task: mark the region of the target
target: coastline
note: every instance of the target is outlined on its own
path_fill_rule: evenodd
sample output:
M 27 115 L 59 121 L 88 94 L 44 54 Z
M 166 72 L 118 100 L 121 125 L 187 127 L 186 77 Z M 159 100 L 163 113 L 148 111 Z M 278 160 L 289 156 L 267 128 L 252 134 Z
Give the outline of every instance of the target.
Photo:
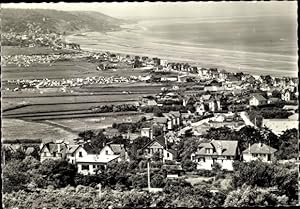
M 185 62 L 198 67 L 223 69 L 229 72 L 242 72 L 254 75 L 269 75 L 279 77 L 297 77 L 298 72 L 297 57 L 285 55 L 249 52 L 245 51 L 231 50 L 211 48 L 206 48 L 196 43 L 194 47 L 185 43 L 180 43 L 174 44 L 174 41 L 170 40 L 149 39 L 143 40 L 144 37 L 135 30 L 139 30 L 136 25 L 132 24 L 121 27 L 122 29 L 118 31 L 101 33 L 97 32 L 85 32 L 83 36 L 73 35 L 66 36 L 65 39 L 70 42 L 74 42 L 80 44 L 82 50 L 94 52 L 102 52 L 107 51 L 115 53 L 153 57 L 157 57 L 162 59 L 166 59 L 171 62 Z M 296 69 L 294 70 L 286 70 L 288 69 Z

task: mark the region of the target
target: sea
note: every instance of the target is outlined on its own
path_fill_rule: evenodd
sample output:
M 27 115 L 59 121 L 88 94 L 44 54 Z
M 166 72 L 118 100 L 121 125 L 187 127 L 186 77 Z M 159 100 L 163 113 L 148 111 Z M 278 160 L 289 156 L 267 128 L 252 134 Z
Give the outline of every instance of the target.
M 298 73 L 297 19 L 294 15 L 282 15 L 276 15 L 244 16 L 231 18 L 230 17 L 186 18 L 171 18 L 142 20 L 132 24 L 121 25 L 121 30 L 103 33 L 95 32 L 88 32 L 67 37 L 68 41 L 79 43 L 83 49 L 98 51 L 109 51 L 168 59 L 173 61 L 190 62 L 202 67 L 214 67 L 221 68 L 228 71 L 249 73 L 257 75 L 270 75 L 278 77 L 288 76 L 296 78 Z

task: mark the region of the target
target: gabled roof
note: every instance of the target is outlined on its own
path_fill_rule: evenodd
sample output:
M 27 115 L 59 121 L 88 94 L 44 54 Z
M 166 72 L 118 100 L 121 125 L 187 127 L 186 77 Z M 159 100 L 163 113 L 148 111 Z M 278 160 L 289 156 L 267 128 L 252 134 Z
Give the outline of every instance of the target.
M 176 117 L 180 117 L 180 115 L 181 115 L 179 111 L 170 111 L 169 113 Z
M 119 154 L 123 151 L 125 151 L 125 149 L 124 144 L 108 144 L 108 145 L 115 154 Z
M 263 154 L 271 154 L 277 151 L 277 149 L 271 147 L 265 144 L 261 143 L 254 143 L 256 144 L 252 144 L 249 150 L 249 146 L 245 151 L 244 149 L 243 153 Z
M 152 140 L 145 145 L 142 149 L 143 150 L 150 146 L 151 145 L 155 142 L 158 142 L 163 148 L 164 149 L 166 150 L 166 146 L 165 142 L 164 137 L 159 137 L 155 138 L 154 140 Z M 175 152 L 177 151 L 168 147 L 167 151 L 168 151 L 174 155 L 176 155 L 177 152 Z
M 209 100 L 211 97 L 211 95 L 203 95 L 200 97 L 204 100 Z
M 219 146 L 222 147 L 222 151 L 221 155 L 224 156 L 235 156 L 238 145 L 238 141 L 228 140 L 214 140 L 209 143 L 202 143 L 199 145 L 200 149 L 195 153 L 196 155 L 213 156 L 219 156 L 217 152 L 217 149 Z M 211 154 L 206 153 L 206 148 L 211 148 L 213 149 L 213 153 Z
M 267 99 L 261 95 L 259 94 L 254 94 L 250 97 L 252 98 L 253 97 L 257 99 L 259 101 L 267 101 Z
M 67 153 L 71 154 L 75 152 L 81 145 L 70 145 L 69 144 Z
M 155 120 L 157 123 L 163 124 L 167 123 L 167 118 L 163 117 L 156 117 Z
M 43 144 L 43 146 L 41 147 L 41 151 L 45 146 L 49 151 L 51 153 L 58 152 L 58 144 L 53 142 L 49 142 L 45 144 Z M 62 143 L 60 143 L 60 152 L 66 151 L 67 149 L 67 148 L 66 144 Z

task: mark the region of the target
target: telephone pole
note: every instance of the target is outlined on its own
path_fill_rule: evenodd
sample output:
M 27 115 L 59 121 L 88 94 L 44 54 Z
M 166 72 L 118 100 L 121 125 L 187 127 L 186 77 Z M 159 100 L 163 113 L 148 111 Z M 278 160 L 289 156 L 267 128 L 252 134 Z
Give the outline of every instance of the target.
M 147 164 L 148 178 L 148 187 L 149 193 L 151 189 L 150 182 L 150 159 L 149 157 Z

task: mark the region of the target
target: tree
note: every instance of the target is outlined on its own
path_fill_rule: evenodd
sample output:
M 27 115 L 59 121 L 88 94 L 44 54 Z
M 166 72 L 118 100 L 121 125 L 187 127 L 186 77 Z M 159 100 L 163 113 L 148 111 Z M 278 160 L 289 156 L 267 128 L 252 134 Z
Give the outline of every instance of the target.
M 298 155 L 298 150 L 297 146 L 295 146 L 298 142 L 298 133 L 297 129 L 290 129 L 288 130 L 287 130 L 279 137 L 278 142 L 279 143 L 278 150 L 275 154 L 278 159 L 280 159 L 285 160 L 294 158 L 296 159 Z
M 29 182 L 30 184 L 30 177 L 28 173 L 26 171 L 26 167 L 22 161 L 13 160 L 5 164 L 3 171 L 3 192 L 5 193 L 9 193 L 15 191 L 24 190 L 26 187 Z
M 165 185 L 165 180 L 164 176 L 163 176 L 159 174 L 154 174 L 151 178 L 151 187 L 156 188 L 163 188 Z
M 67 161 L 61 160 L 52 160 L 48 159 L 44 161 L 43 162 L 39 170 L 39 172 L 43 175 L 45 175 L 47 181 L 47 185 L 51 185 L 57 188 L 64 187 L 68 185 L 75 185 L 74 179 L 77 172 L 75 165 L 71 164 L 70 165 Z
M 294 170 L 287 168 L 280 164 L 272 164 L 266 163 L 259 161 L 253 161 L 248 163 L 240 162 L 234 162 L 233 166 L 235 171 L 232 175 L 232 184 L 234 188 L 238 188 L 245 184 L 250 186 L 254 186 L 266 188 L 271 187 L 278 187 L 280 195 L 285 195 L 289 198 L 289 202 L 291 202 L 297 198 L 297 170 Z
M 183 161 L 182 162 L 182 167 L 184 170 L 189 172 L 192 171 L 196 170 L 197 166 L 197 163 L 194 162 L 188 159 L 187 159 Z
M 223 206 L 226 207 L 241 207 L 262 206 L 272 206 L 287 205 L 288 199 L 285 195 L 280 195 L 272 194 L 270 191 L 266 190 L 262 190 L 256 187 L 249 186 L 247 185 L 243 185 L 242 187 L 236 190 L 231 191 L 227 196 Z

